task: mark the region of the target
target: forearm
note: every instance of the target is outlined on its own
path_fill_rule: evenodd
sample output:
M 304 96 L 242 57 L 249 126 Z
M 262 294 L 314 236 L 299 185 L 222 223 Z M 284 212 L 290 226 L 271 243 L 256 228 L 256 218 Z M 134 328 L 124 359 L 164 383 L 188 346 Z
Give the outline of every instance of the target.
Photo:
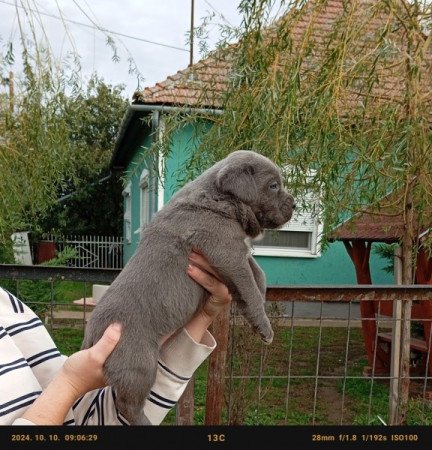
M 195 342 L 200 343 L 203 339 L 209 327 L 213 323 L 214 318 L 201 310 L 196 313 L 184 327 L 189 335 Z M 172 334 L 163 337 L 160 342 L 161 347 L 172 335 Z
M 62 425 L 68 412 L 75 402 L 80 396 L 70 385 L 67 379 L 61 370 L 56 377 L 51 382 L 31 406 L 27 409 L 22 418 L 28 420 L 36 425 Z
M 185 329 L 189 335 L 195 342 L 200 343 L 202 340 L 207 330 L 212 323 L 214 318 L 206 314 L 202 310 L 192 317 L 192 319 L 185 325 Z

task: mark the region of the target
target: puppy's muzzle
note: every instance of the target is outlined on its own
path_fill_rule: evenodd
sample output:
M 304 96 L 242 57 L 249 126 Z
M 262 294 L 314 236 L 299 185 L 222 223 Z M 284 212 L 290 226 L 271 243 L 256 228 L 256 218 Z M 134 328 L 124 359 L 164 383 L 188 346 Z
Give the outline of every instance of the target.
M 283 200 L 280 206 L 280 210 L 286 222 L 290 220 L 292 216 L 294 209 L 295 211 L 296 206 L 294 198 L 291 194 L 287 193 L 285 193 L 286 197 Z

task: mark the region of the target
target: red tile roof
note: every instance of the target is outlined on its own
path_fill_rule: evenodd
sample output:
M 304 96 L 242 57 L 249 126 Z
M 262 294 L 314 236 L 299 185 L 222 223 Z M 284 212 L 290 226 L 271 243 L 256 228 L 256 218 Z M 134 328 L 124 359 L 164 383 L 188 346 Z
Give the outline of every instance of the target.
M 229 56 L 222 58 L 219 54 L 215 54 L 183 70 L 178 71 L 175 75 L 170 76 L 165 80 L 152 87 L 148 87 L 141 91 L 135 92 L 133 97 L 136 102 L 142 104 L 163 104 L 183 106 L 202 107 L 212 107 L 217 108 L 222 105 L 222 95 L 227 89 L 228 77 L 231 65 L 229 61 Z
M 227 89 L 228 78 L 232 67 L 230 53 L 236 46 L 232 46 L 222 53 L 215 52 L 207 58 L 171 76 L 154 86 L 135 92 L 133 98 L 136 103 L 212 107 L 221 107 L 223 96 Z M 307 40 L 311 50 L 309 54 L 304 56 L 302 64 L 302 78 L 312 80 L 317 77 L 325 55 L 328 55 L 328 38 L 332 31 L 334 25 L 341 17 L 344 12 L 344 2 L 340 0 L 330 0 L 322 4 L 311 0 L 299 11 L 294 11 L 279 20 L 286 23 L 293 41 L 292 45 L 293 53 L 304 47 L 303 43 Z M 406 57 L 403 51 L 406 45 L 400 37 L 400 30 L 392 33 L 392 40 L 387 49 L 381 49 L 381 55 L 376 74 L 379 81 L 375 83 L 372 91 L 368 92 L 366 73 L 359 73 L 355 80 L 350 80 L 348 90 L 342 87 L 339 93 L 341 115 L 348 108 L 363 106 L 366 94 L 374 97 L 375 101 L 399 102 L 405 94 L 404 74 Z M 354 36 L 348 44 L 344 63 L 347 67 L 353 61 L 363 60 L 371 64 L 375 63 L 377 34 L 381 32 L 389 17 L 384 13 L 370 17 L 376 2 L 372 0 L 359 0 L 362 7 L 356 14 L 354 20 L 368 24 L 361 35 Z M 425 92 L 430 98 L 432 69 L 429 64 L 424 70 L 427 87 Z M 382 57 L 382 52 L 387 52 L 387 58 Z M 396 47 L 398 40 L 402 49 Z M 280 59 L 290 57 L 288 53 Z M 269 37 L 273 28 L 269 27 Z M 275 68 L 280 63 L 275 62 Z
M 403 208 L 403 196 L 393 193 L 382 199 L 378 206 L 369 208 L 364 212 L 356 214 L 348 220 L 339 226 L 335 228 L 329 236 L 330 240 L 362 240 L 391 243 L 392 242 L 397 242 L 403 237 L 405 230 L 404 224 L 405 224 Z M 418 225 L 419 221 L 414 216 L 414 228 L 420 228 L 417 232 L 420 237 L 431 226 Z M 424 213 L 423 216 L 429 217 L 431 216 Z

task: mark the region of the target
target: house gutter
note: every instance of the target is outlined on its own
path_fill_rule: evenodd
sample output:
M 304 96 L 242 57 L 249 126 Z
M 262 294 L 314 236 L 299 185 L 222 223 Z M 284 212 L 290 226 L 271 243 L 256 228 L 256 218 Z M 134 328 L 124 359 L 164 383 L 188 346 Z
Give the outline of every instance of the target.
M 221 115 L 224 111 L 222 109 L 206 108 L 199 108 L 179 106 L 174 106 L 143 104 L 129 104 L 129 110 L 136 111 L 146 111 L 151 112 L 155 111 L 162 112 L 177 112 L 182 111 L 188 113 L 192 113 L 217 115 Z
M 135 112 L 157 112 L 161 113 L 166 112 L 177 112 L 181 111 L 187 113 L 207 114 L 214 115 L 220 115 L 224 112 L 222 109 L 208 108 L 199 108 L 179 106 L 156 105 L 152 104 L 129 104 L 127 109 L 123 117 L 122 123 L 119 130 L 118 137 L 115 144 L 113 153 L 110 164 L 110 167 L 115 169 L 114 165 L 117 155 L 120 150 L 128 128 L 133 118 Z

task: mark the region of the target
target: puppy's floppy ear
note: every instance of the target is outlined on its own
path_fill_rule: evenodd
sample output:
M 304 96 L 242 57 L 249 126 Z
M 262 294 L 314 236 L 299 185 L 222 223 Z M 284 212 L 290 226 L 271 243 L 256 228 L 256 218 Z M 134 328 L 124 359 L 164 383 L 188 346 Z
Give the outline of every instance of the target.
M 230 194 L 247 204 L 253 203 L 257 200 L 258 194 L 258 190 L 253 176 L 254 170 L 251 165 L 233 166 L 229 166 L 227 165 L 218 172 L 216 179 L 216 186 L 219 191 L 226 194 Z

